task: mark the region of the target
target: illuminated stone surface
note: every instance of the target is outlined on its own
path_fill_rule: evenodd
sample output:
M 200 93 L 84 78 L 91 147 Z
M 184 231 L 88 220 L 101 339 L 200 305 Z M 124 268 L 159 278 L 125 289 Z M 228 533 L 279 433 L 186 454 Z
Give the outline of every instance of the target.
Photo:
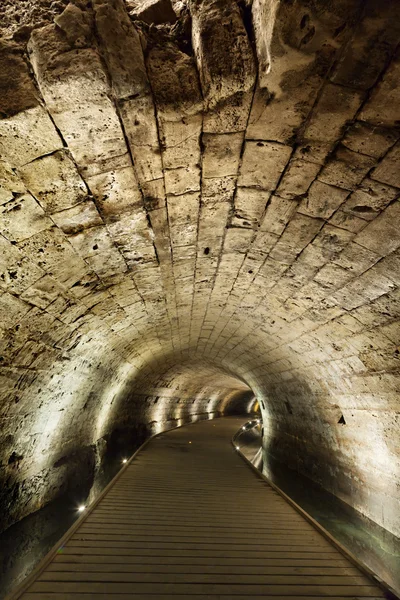
M 209 418 L 230 408 L 250 388 L 263 405 L 265 448 L 394 533 L 400 534 L 399 337 L 400 294 L 399 113 L 398 57 L 394 56 L 400 25 L 397 3 L 354 0 L 253 3 L 257 55 L 249 40 L 250 10 L 216 0 L 173 2 L 179 22 L 150 28 L 136 18 L 147 5 L 119 0 L 86 2 L 25 1 L 22 10 L 9 0 L 1 5 L 0 88 L 9 92 L 0 95 L 0 392 L 1 502 L 10 524 L 61 494 L 79 467 L 90 481 L 114 436 L 159 431 L 194 418 Z M 169 3 L 152 3 L 161 22 L 171 22 Z

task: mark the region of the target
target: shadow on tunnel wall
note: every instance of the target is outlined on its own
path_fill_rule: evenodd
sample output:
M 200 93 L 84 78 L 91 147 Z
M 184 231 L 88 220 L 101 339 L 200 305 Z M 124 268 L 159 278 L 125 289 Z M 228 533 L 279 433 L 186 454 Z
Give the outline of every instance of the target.
M 232 414 L 243 414 L 251 404 L 253 396 L 251 392 L 237 391 L 228 395 L 226 402 L 219 406 L 219 401 L 210 407 L 207 398 L 197 404 L 190 398 L 183 399 L 173 396 L 168 400 L 171 405 L 162 408 L 163 418 L 162 422 L 151 421 L 154 409 L 163 404 L 159 396 L 146 396 L 129 393 L 125 390 L 118 402 L 117 418 L 112 429 L 94 444 L 82 447 L 58 459 L 50 469 L 36 478 L 13 485 L 13 478 L 4 481 L 0 493 L 0 505 L 7 508 L 3 513 L 3 532 L 0 536 L 0 600 L 26 577 L 78 517 L 78 507 L 92 502 L 121 468 L 123 459 L 130 456 L 152 435 L 188 423 Z M 18 512 L 13 512 L 13 505 L 20 511 L 25 501 L 30 503 L 35 496 L 41 500 L 37 510 L 14 524 L 12 522 Z M 151 420 L 147 423 L 143 421 L 143 415 Z M 13 468 L 18 469 L 17 458 Z M 177 410 L 180 418 L 175 416 Z M 51 488 L 51 479 L 54 484 Z
M 9 421 L 16 424 L 9 434 L 0 435 L 3 463 L 0 470 L 0 503 L 1 509 L 0 532 L 25 517 L 57 499 L 80 503 L 86 498 L 92 499 L 120 466 L 121 457 L 129 456 L 150 435 L 200 419 L 211 419 L 226 413 L 231 405 L 237 410 L 248 387 L 241 381 L 213 365 L 196 363 L 177 367 L 174 357 L 164 361 L 161 375 L 151 364 L 140 379 L 128 363 L 113 371 L 103 365 L 100 358 L 87 359 L 83 349 L 83 359 L 78 355 L 75 361 L 70 362 L 67 374 L 62 370 L 49 375 L 47 380 L 31 382 L 31 394 L 36 396 L 37 408 L 21 418 L 20 413 L 13 414 Z M 25 403 L 22 399 L 17 408 Z
M 307 477 L 292 469 L 262 450 L 262 425 L 257 426 L 253 420 L 244 430 L 239 430 L 234 442 L 240 445 L 240 452 L 270 481 L 286 494 L 363 564 L 385 582 L 386 586 L 392 588 L 398 596 L 400 592 L 400 539 L 378 525 Z
M 292 381 L 284 382 L 271 386 L 268 396 L 261 401 L 264 428 L 263 447 L 264 455 L 307 477 L 321 487 L 395 535 L 399 535 L 399 499 L 396 484 L 398 477 L 396 457 L 396 442 L 380 417 L 384 410 L 384 401 L 381 402 L 381 411 L 359 409 L 350 402 L 346 407 L 338 405 L 327 386 L 319 388 L 305 380 L 299 378 Z
M 58 490 L 58 497 L 33 513 L 7 528 L 0 537 L 0 598 L 2 598 L 27 576 L 43 557 L 57 542 L 78 517 L 78 506 L 93 501 L 120 469 L 124 457 L 128 457 L 152 434 L 150 429 L 144 422 L 125 427 L 118 427 L 95 444 L 80 449 L 59 459 L 54 465 L 55 470 L 59 469 L 63 471 L 62 484 Z M 29 486 L 18 485 L 11 488 L 2 485 L 0 499 L 4 507 L 14 502 L 20 503 L 24 495 L 36 494 L 31 481 Z M 7 517 L 10 518 L 10 513 L 4 514 L 3 527 L 7 527 Z M 38 487 L 46 485 L 38 479 Z

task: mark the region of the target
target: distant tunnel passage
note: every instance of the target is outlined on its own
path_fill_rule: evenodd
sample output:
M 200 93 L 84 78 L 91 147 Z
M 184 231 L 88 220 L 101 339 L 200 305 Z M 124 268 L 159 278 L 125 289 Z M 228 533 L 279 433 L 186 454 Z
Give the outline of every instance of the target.
M 195 596 L 197 600 L 209 598 L 244 600 L 257 597 L 312 598 L 383 598 L 386 594 L 346 558 L 271 487 L 247 467 L 231 445 L 229 440 L 242 424 L 242 419 L 232 417 L 197 423 L 170 431 L 152 439 L 123 470 L 109 490 L 73 531 L 66 542 L 25 590 L 12 597 L 27 600 L 69 600 L 74 598 L 97 599 L 101 597 L 127 599 L 167 600 Z

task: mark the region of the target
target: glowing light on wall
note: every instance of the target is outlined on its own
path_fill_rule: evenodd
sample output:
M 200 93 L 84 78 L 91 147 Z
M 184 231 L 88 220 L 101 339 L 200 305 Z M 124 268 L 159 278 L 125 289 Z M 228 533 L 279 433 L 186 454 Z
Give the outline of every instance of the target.
M 95 441 L 103 436 L 107 431 L 107 425 L 111 422 L 113 414 L 117 404 L 117 397 L 124 384 L 132 370 L 132 364 L 126 363 L 119 366 L 118 370 L 116 371 L 114 379 L 109 386 L 105 388 L 102 396 L 99 400 L 99 409 L 93 429 L 93 441 Z
M 171 411 L 171 402 L 173 402 L 172 398 L 165 396 L 159 396 L 156 404 L 153 404 L 151 411 L 151 415 L 150 419 L 152 423 L 152 430 L 154 434 L 159 434 L 167 428 L 166 424 L 166 420 L 168 416 Z
M 53 462 L 63 445 L 64 431 L 71 426 L 71 420 L 77 407 L 77 398 L 82 396 L 81 391 L 85 386 L 87 379 L 87 371 L 81 368 L 80 359 L 78 356 L 70 365 L 71 371 L 68 375 L 68 387 L 65 383 L 67 377 L 62 373 L 55 374 L 46 387 L 46 395 L 41 407 L 35 412 L 35 421 L 30 427 L 29 437 L 41 433 L 35 438 L 34 453 L 35 467 L 38 471 L 46 467 Z M 72 369 L 76 364 L 77 370 Z M 61 395 L 59 389 L 64 390 Z

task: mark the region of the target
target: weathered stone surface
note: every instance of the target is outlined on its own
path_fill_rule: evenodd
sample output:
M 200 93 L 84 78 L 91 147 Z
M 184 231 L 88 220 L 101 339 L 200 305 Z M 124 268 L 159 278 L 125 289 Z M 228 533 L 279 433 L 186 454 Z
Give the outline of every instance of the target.
M 264 142 L 246 141 L 241 169 L 238 183 L 240 186 L 257 187 L 267 190 L 273 190 L 277 185 L 281 174 L 292 153 L 292 147 L 274 143 Z
M 333 263 L 349 271 L 352 276 L 359 275 L 371 267 L 380 260 L 380 255 L 364 247 L 358 243 L 359 239 L 358 236 L 353 243 L 349 244 L 337 258 L 336 256 Z
M 291 264 L 295 258 L 314 237 L 322 226 L 322 221 L 298 214 L 296 214 L 289 223 L 282 236 L 277 244 L 271 253 L 271 257 L 275 260 L 287 264 Z
M 173 121 L 179 116 L 192 115 L 201 111 L 203 103 L 200 88 L 199 76 L 193 59 L 181 51 L 174 43 L 164 43 L 163 45 L 152 48 L 148 54 L 147 65 L 152 88 L 157 106 L 163 117 Z
M 105 170 L 104 161 L 125 155 L 127 150 L 119 120 L 112 103 L 108 97 L 108 89 L 106 77 L 99 57 L 93 49 L 82 49 L 72 53 L 69 50 L 53 29 L 49 27 L 35 32 L 30 41 L 30 52 L 41 90 L 56 124 L 63 136 L 77 164 L 89 174 Z
M 254 234 L 251 230 L 240 228 L 229 228 L 227 231 L 224 244 L 224 249 L 227 254 L 236 252 L 244 254 L 247 246 L 250 242 L 254 235 Z
M 52 221 L 46 217 L 44 212 L 35 200 L 30 194 L 24 194 L 11 201 L 4 204 L 0 207 L 0 221 L 3 235 L 10 241 L 20 241 L 27 238 L 36 233 L 52 226 Z
M 398 226 L 398 220 L 400 213 L 400 201 L 396 200 L 375 220 L 367 226 L 365 230 L 358 235 L 355 240 L 357 243 L 383 256 L 397 249 L 400 244 L 400 232 Z
M 202 205 L 199 223 L 198 245 L 202 247 L 201 254 L 208 256 L 214 256 L 220 249 L 227 220 L 231 207 L 230 203 L 226 202 L 216 202 L 212 204 Z M 220 223 L 224 224 L 222 229 Z
M 388 2 L 382 4 L 374 0 L 368 0 L 364 3 L 362 17 L 357 24 L 351 39 L 340 58 L 331 79 L 336 83 L 354 88 L 369 89 L 375 84 L 378 77 L 387 64 L 396 48 L 400 32 L 400 28 L 398 24 L 399 10 L 396 3 Z
M 142 205 L 142 196 L 140 192 L 133 168 L 127 167 L 125 168 L 98 174 L 87 179 L 90 190 L 94 197 L 96 205 L 105 221 L 106 222 L 116 220 L 134 207 Z
M 271 47 L 274 30 L 276 15 L 279 5 L 279 0 L 268 0 L 266 3 L 261 0 L 255 0 L 252 4 L 252 18 L 255 35 L 258 63 L 258 74 L 260 87 L 267 87 L 268 83 L 268 76 L 272 67 L 272 62 Z
M 255 80 L 255 68 L 253 54 L 237 4 L 228 5 L 218 0 L 207 0 L 203 2 L 196 0 L 191 0 L 190 7 L 192 18 L 192 39 L 198 66 L 203 95 L 208 108 L 212 108 L 239 93 L 247 92 L 253 88 Z
M 329 221 L 336 226 L 341 227 L 350 231 L 357 232 L 363 229 L 366 225 L 365 219 L 361 218 L 353 212 L 346 212 L 346 206 L 344 203 L 343 208 L 339 208 L 333 215 Z
M 160 153 L 159 140 L 153 101 L 150 96 L 145 96 L 126 100 L 121 106 L 121 113 L 127 138 L 133 157 L 135 169 L 139 184 L 162 178 L 163 176 L 162 165 Z
M 24 256 L 29 255 L 33 261 L 32 269 L 34 273 L 36 264 L 43 270 L 53 277 L 56 281 L 68 289 L 86 275 L 89 269 L 82 259 L 81 261 L 78 256 L 62 231 L 57 227 L 51 227 L 50 229 L 46 229 L 18 243 L 18 248 L 21 249 Z M 38 276 L 35 281 L 40 278 Z
M 23 58 L 22 53 L 16 44 L 10 43 L 0 40 L 0 116 L 3 118 L 36 106 L 39 102 L 38 96 L 33 82 L 29 74 L 28 67 Z
M 345 200 L 348 195 L 348 191 L 339 187 L 334 187 L 316 179 L 310 188 L 305 199 L 301 203 L 298 210 L 302 213 L 314 217 L 328 219 L 339 207 Z
M 281 197 L 286 198 L 295 198 L 306 193 L 311 184 L 316 177 L 320 169 L 320 165 L 315 163 L 309 162 L 304 160 L 292 159 L 289 164 L 282 179 L 277 190 L 277 194 Z
M 259 77 L 256 89 L 254 52 L 246 33 L 251 9 L 212 0 L 190 2 L 192 25 L 186 8 L 180 7 L 176 24 L 150 25 L 128 16 L 123 0 L 61 2 L 45 11 L 45 1 L 22 6 L 20 32 L 10 2 L 6 0 L 5 31 L 17 34 L 16 42 L 1 42 L 0 73 L 7 87 L 0 118 L 0 502 L 11 523 L 60 495 L 86 460 L 89 490 L 105 456 L 116 456 L 115 441 L 123 431 L 123 453 L 146 435 L 196 419 L 211 418 L 229 410 L 233 398 L 256 396 L 264 420 L 264 450 L 290 464 L 398 535 L 399 456 L 398 413 L 399 227 L 398 66 L 393 44 L 398 35 L 398 21 L 388 16 L 394 5 L 345 0 L 329 3 L 322 0 L 252 3 Z M 31 34 L 27 55 L 23 46 Z M 16 73 L 10 83 L 10 64 Z M 337 423 L 342 413 L 347 425 Z
M 174 23 L 177 17 L 172 6 L 171 0 L 130 0 L 128 4 L 130 11 L 130 15 L 139 20 L 151 24 Z
M 306 141 L 331 142 L 335 141 L 341 134 L 347 122 L 352 120 L 361 104 L 363 94 L 334 84 L 327 84 L 324 88 L 318 100 L 310 120 L 302 134 L 302 138 Z
M 192 192 L 200 191 L 200 170 L 197 166 L 193 167 L 189 166 L 164 171 L 165 188 L 167 196 L 171 195 L 175 195 L 177 196 Z
M 32 307 L 21 299 L 7 292 L 5 292 L 0 295 L 0 311 L 2 326 L 5 330 L 13 326 L 14 326 L 15 321 L 19 321 L 30 309 Z
M 74 164 L 68 154 L 63 151 L 59 151 L 52 154 L 46 155 L 21 167 L 18 172 L 27 189 L 32 193 L 39 202 L 46 213 L 53 213 L 70 207 L 84 200 L 87 195 L 87 189 Z
M 25 191 L 25 187 L 19 177 L 17 177 L 15 173 L 9 164 L 3 161 L 0 161 L 0 204 L 3 204 L 11 200 L 17 195 L 22 193 Z
M 381 81 L 377 85 L 374 89 L 369 100 L 361 112 L 360 118 L 376 125 L 391 126 L 398 125 L 399 119 L 399 94 L 397 82 L 400 70 L 400 59 L 398 55 L 392 62 Z
M 160 177 L 160 179 L 147 182 L 141 182 L 141 188 L 143 196 L 143 202 L 146 209 L 149 212 L 154 210 L 163 208 L 165 205 L 165 190 L 164 179 Z
M 268 231 L 278 236 L 282 234 L 287 224 L 297 209 L 298 204 L 294 201 L 286 200 L 277 196 L 272 196 L 267 206 L 265 215 L 261 225 L 261 231 Z
M 20 295 L 30 285 L 44 275 L 44 270 L 30 260 L 13 245 L 9 244 L 5 238 L 1 236 L 0 241 L 1 258 L 0 259 L 0 288 L 4 291 Z
M 378 159 L 382 157 L 397 140 L 400 135 L 400 132 L 392 128 L 386 128 L 357 121 L 348 129 L 343 139 L 343 145 L 352 150 Z
M 63 291 L 62 287 L 48 275 L 46 275 L 34 283 L 21 294 L 21 299 L 33 305 L 43 309 L 46 309 Z
M 63 31 L 69 44 L 73 47 L 85 47 L 90 40 L 92 32 L 92 21 L 90 13 L 82 11 L 78 6 L 72 3 L 69 3 L 63 12 L 55 17 L 54 21 L 59 28 Z
M 168 199 L 168 212 L 170 227 L 171 240 L 173 247 L 179 247 L 194 246 L 196 241 L 197 233 L 197 219 L 199 207 L 199 198 L 198 194 L 185 194 L 184 196 Z
M 45 154 L 48 154 L 62 148 L 62 142 L 55 129 L 46 111 L 40 106 L 21 112 L 14 116 L 0 121 L 0 150 L 2 158 L 6 160 L 13 166 L 21 166 Z
M 77 233 L 85 229 L 104 224 L 103 223 L 95 205 L 90 199 L 85 202 L 83 202 L 78 205 L 66 210 L 58 212 L 52 216 L 52 218 L 56 224 L 64 233 L 71 234 Z
M 121 99 L 139 94 L 143 94 L 149 92 L 149 87 L 139 35 L 129 18 L 123 0 L 112 0 L 112 2 L 103 0 L 94 0 L 93 5 L 94 6 L 96 27 L 102 43 L 102 48 L 112 80 L 113 88 L 117 97 Z
M 241 150 L 243 142 L 243 134 L 210 135 L 206 133 L 203 137 L 204 150 L 202 170 L 203 169 L 203 178 L 211 178 L 232 176 L 236 176 L 238 170 Z
M 381 182 L 400 188 L 400 176 L 398 167 L 400 154 L 400 144 L 398 143 L 392 148 L 372 173 L 371 177 Z
M 371 157 L 358 153 L 352 152 L 344 147 L 339 147 L 336 151 L 334 156 L 329 160 L 324 168 L 319 175 L 319 179 L 325 183 L 345 189 L 350 190 L 356 189 L 370 169 L 375 165 L 375 160 Z
M 176 169 L 182 167 L 189 167 L 192 171 L 195 180 L 198 176 L 201 160 L 201 156 L 200 139 L 202 123 L 201 114 L 188 117 L 183 116 L 179 121 L 169 121 L 164 118 L 160 118 L 160 126 L 162 138 L 161 142 L 163 145 L 162 160 L 164 169 Z
M 267 205 L 269 198 L 268 191 L 242 188 L 238 187 L 237 190 L 234 205 L 234 214 L 232 224 L 237 226 L 250 227 L 259 224 L 261 218 Z
M 204 115 L 204 120 L 203 129 L 205 133 L 219 134 L 226 133 L 233 133 L 242 132 L 246 129 L 247 125 L 249 111 L 251 107 L 253 96 L 253 91 L 247 92 L 238 92 L 233 96 L 224 101 L 215 108 L 207 111 Z
M 259 73 L 261 90 L 256 93 L 251 113 L 247 135 L 254 139 L 267 139 L 287 143 L 295 138 L 311 113 L 314 118 L 321 118 L 323 114 L 313 108 L 325 76 L 334 62 L 337 51 L 346 36 L 346 24 L 353 21 L 358 7 L 357 2 L 342 3 L 323 7 L 317 2 L 304 2 L 300 0 L 289 3 L 277 3 L 273 0 L 262 2 L 255 1 L 252 8 L 255 27 L 257 54 L 259 59 Z M 338 110 L 333 100 L 330 110 L 333 114 Z M 342 90 L 342 94 L 346 96 L 352 92 Z M 329 97 L 329 85 L 324 95 Z
M 392 201 L 399 196 L 399 190 L 383 184 L 368 178 L 365 178 L 357 190 L 350 195 L 342 207 L 344 211 L 354 214 L 366 220 L 372 220 Z

